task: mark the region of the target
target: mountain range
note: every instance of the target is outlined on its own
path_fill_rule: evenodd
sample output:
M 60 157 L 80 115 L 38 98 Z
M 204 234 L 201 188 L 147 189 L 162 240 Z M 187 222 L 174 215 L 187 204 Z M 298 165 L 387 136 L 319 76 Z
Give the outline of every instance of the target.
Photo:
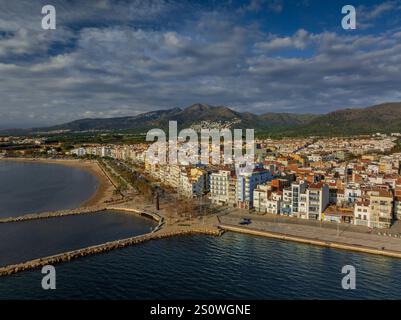
M 0 131 L 1 134 L 28 134 L 58 132 L 115 131 L 126 131 L 138 133 L 144 133 L 153 128 L 168 129 L 168 121 L 177 121 L 179 128 L 186 128 L 191 127 L 195 129 L 206 128 L 254 128 L 257 135 L 319 135 L 342 135 L 365 134 L 380 132 L 386 133 L 395 132 L 401 132 L 401 102 L 382 104 L 360 109 L 343 109 L 321 115 L 312 114 L 278 113 L 269 112 L 259 115 L 248 112 L 239 112 L 224 106 L 214 106 L 197 103 L 183 109 L 177 108 L 147 112 L 134 116 L 112 118 L 82 119 L 54 126 L 41 128 L 6 130 Z

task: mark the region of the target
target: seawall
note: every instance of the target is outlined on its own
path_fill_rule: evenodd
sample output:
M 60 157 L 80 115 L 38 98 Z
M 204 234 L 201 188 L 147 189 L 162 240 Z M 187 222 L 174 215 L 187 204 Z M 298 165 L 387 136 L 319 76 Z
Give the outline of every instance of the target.
M 132 208 L 120 207 L 110 206 L 106 208 L 108 210 L 133 213 L 144 217 L 152 219 L 158 222 L 158 225 L 153 229 L 152 233 L 159 231 L 162 227 L 164 223 L 164 218 L 160 214 L 153 212 L 148 212 L 141 210 Z
M 265 231 L 235 226 L 224 224 L 220 224 L 219 227 L 223 230 L 265 237 L 296 242 L 301 243 L 322 246 L 330 248 L 340 249 L 345 250 L 379 255 L 391 257 L 396 258 L 401 258 L 401 252 L 394 251 L 388 250 L 382 250 L 375 248 L 367 247 L 360 245 L 353 245 L 345 244 L 337 242 L 327 241 L 316 239 L 312 239 L 304 237 L 286 235 L 284 234 Z

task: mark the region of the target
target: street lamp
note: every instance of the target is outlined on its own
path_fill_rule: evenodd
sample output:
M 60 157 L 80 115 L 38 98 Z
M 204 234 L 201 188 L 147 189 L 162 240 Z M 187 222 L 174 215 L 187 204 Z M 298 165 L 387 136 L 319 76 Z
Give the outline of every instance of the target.
M 339 230 L 340 222 L 337 221 L 337 237 L 339 237 Z

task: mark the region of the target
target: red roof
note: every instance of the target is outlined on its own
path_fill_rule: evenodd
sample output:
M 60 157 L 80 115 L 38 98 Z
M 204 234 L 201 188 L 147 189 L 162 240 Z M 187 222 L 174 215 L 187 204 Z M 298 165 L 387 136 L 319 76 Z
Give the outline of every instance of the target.
M 313 183 L 309 185 L 309 188 L 312 189 L 321 189 L 324 185 L 324 183 L 322 182 L 318 182 L 320 183 Z

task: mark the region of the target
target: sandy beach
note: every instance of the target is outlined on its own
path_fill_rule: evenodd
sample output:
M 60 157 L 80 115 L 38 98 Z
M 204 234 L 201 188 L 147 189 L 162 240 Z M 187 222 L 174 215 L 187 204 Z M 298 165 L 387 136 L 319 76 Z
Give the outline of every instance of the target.
M 76 168 L 87 171 L 94 175 L 98 181 L 98 186 L 96 191 L 94 195 L 82 204 L 81 207 L 87 207 L 104 205 L 105 203 L 109 202 L 117 197 L 114 193 L 115 188 L 111 179 L 105 173 L 97 162 L 97 161 L 88 160 L 60 159 L 29 158 L 28 158 L 0 158 L 0 161 L 13 161 L 41 163 L 56 164 L 63 165 Z

